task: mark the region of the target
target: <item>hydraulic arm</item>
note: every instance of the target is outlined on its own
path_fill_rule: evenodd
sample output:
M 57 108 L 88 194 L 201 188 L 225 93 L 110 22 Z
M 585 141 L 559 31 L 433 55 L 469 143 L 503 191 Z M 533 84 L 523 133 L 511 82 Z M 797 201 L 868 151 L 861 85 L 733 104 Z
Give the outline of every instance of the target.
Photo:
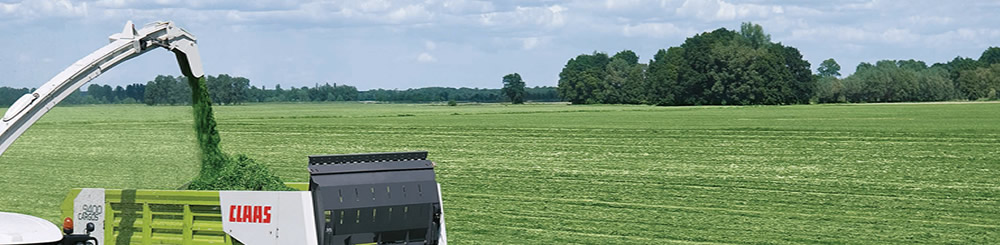
M 148 24 L 138 31 L 130 20 L 125 26 L 123 32 L 114 34 L 109 37 L 110 43 L 79 60 L 54 77 L 36 90 L 21 97 L 8 109 L 0 121 L 0 156 L 22 134 L 34 123 L 61 101 L 88 82 L 115 66 L 125 61 L 143 54 L 158 47 L 162 47 L 175 53 L 179 65 L 183 74 L 189 77 L 200 78 L 204 75 L 195 37 L 181 28 L 177 27 L 171 22 L 156 22 Z

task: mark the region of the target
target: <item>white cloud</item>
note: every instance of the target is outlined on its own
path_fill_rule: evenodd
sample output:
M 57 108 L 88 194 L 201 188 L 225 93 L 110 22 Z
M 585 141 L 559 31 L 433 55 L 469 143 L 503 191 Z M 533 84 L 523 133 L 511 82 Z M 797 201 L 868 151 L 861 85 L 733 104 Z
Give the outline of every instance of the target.
M 782 11 L 780 14 L 792 15 L 799 16 L 815 18 L 815 17 L 819 17 L 825 14 L 824 12 L 816 9 L 812 8 L 797 6 L 786 6 L 782 7 Z
M 916 15 L 908 17 L 907 20 L 910 24 L 917 25 L 945 25 L 950 24 L 954 19 L 949 17 L 935 16 L 929 16 Z
M 530 37 L 528 38 L 523 38 L 521 39 L 522 45 L 522 49 L 526 50 L 530 50 L 535 48 L 539 46 L 544 40 L 538 37 Z
M 986 28 L 960 28 L 939 33 L 927 34 L 916 33 L 912 29 L 894 27 L 882 29 L 869 29 L 846 26 L 825 26 L 810 28 L 799 28 L 792 30 L 788 40 L 799 41 L 806 40 L 816 42 L 835 44 L 850 44 L 862 47 L 889 45 L 897 48 L 904 47 L 922 47 L 926 48 L 960 46 L 979 46 L 984 47 L 993 45 L 1000 40 L 1000 29 Z
M 416 57 L 416 61 L 422 63 L 428 63 L 437 61 L 437 59 L 435 57 L 428 53 L 425 52 L 420 54 Z
M 862 3 L 852 3 L 839 6 L 836 8 L 839 10 L 848 9 L 846 10 L 865 9 L 874 9 L 878 3 L 878 1 L 876 0 L 873 0 Z
M 634 25 L 627 24 L 622 27 L 622 34 L 627 37 L 646 36 L 656 38 L 661 38 L 671 36 L 686 36 L 696 31 L 689 29 L 682 29 L 671 23 L 642 23 Z
M 544 7 L 527 7 L 517 6 L 514 11 L 485 13 L 480 15 L 479 22 L 484 25 L 492 26 L 499 25 L 518 25 L 516 26 L 530 25 L 541 26 L 551 28 L 560 27 L 566 24 L 566 19 L 565 13 L 568 9 L 559 5 L 552 5 Z
M 432 13 L 427 11 L 423 6 L 419 5 L 408 5 L 391 12 L 388 16 L 389 20 L 394 23 L 398 23 L 403 22 L 409 20 L 421 20 L 426 21 L 433 17 Z
M 794 40 L 813 40 L 844 41 L 872 41 L 875 34 L 872 32 L 855 27 L 839 26 L 823 26 L 821 27 L 814 27 L 800 28 L 792 30 L 789 39 Z
M 960 28 L 958 29 L 928 36 L 926 39 L 928 46 L 933 46 L 937 47 L 946 46 L 944 47 L 961 45 L 968 46 L 991 46 L 996 44 L 1000 39 L 1000 29 L 982 28 Z
M 451 13 L 459 14 L 466 13 L 483 13 L 495 11 L 495 7 L 492 2 L 481 1 L 471 0 L 446 0 L 441 3 L 441 6 L 446 10 Z
M 114 9 L 158 9 L 169 8 L 199 10 L 227 10 L 260 11 L 288 10 L 296 8 L 300 3 L 296 1 L 288 1 L 284 0 L 274 1 L 256 1 L 234 0 L 135 0 L 98 0 L 93 3 L 95 7 Z
M 67 0 L 37 0 L 35 1 L 25 1 L 14 3 L 0 3 L 0 9 L 4 14 L 0 19 L 11 18 L 19 18 L 23 20 L 29 20 L 54 17 L 60 18 L 67 17 L 86 17 L 88 14 L 88 2 L 75 3 Z
M 437 46 L 435 42 L 427 40 L 424 44 L 425 44 L 425 49 L 428 50 L 435 50 Z
M 915 41 L 920 40 L 920 37 L 914 34 L 908 29 L 891 28 L 882 32 L 880 36 L 881 41 L 892 43 L 897 43 L 901 44 L 906 43 L 912 44 L 914 40 Z
M 360 3 L 354 2 L 358 5 L 354 5 L 363 12 L 374 12 L 385 11 L 389 9 L 393 5 L 389 1 L 383 0 L 368 0 L 364 1 L 360 1 Z
M 773 14 L 780 14 L 784 13 L 784 8 L 777 6 L 769 6 L 753 4 L 732 4 L 722 0 L 686 0 L 681 7 L 677 8 L 675 12 L 679 15 L 684 16 L 693 16 L 702 20 L 715 21 L 733 20 L 737 18 L 756 17 L 763 18 Z
M 608 9 L 629 9 L 645 5 L 645 3 L 641 0 L 606 0 L 605 3 L 605 8 Z
M 0 12 L 1 12 L 5 14 L 10 14 L 17 10 L 19 4 L 11 3 L 0 3 Z
M 561 26 L 565 24 L 565 18 L 564 13 L 567 9 L 559 5 L 554 5 L 547 8 L 549 12 L 544 18 L 540 18 L 540 22 L 545 23 L 551 27 L 557 27 Z

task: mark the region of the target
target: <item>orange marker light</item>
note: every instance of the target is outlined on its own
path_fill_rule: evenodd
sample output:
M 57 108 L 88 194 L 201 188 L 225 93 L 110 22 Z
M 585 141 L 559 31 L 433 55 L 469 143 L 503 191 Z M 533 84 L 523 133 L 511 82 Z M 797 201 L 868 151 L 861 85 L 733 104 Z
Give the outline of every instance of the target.
M 64 219 L 63 225 L 63 229 L 64 233 L 69 234 L 71 234 L 73 231 L 73 220 L 70 218 L 68 217 Z

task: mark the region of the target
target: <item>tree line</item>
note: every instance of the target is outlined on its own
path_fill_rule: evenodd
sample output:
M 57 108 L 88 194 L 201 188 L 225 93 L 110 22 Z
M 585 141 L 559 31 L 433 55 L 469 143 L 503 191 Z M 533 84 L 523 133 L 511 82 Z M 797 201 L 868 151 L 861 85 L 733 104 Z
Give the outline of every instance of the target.
M 832 59 L 825 60 L 817 70 L 818 74 L 813 74 L 810 65 L 796 48 L 772 42 L 761 26 L 747 22 L 742 24 L 739 31 L 722 28 L 688 38 L 679 46 L 659 50 L 647 64 L 639 63 L 639 58 L 633 51 L 624 50 L 612 56 L 599 52 L 583 54 L 569 60 L 560 73 L 557 90 L 560 97 L 574 104 L 724 105 L 763 105 L 817 103 L 927 101 L 996 99 L 1000 84 L 1000 48 L 992 47 L 986 50 L 978 60 L 960 57 L 946 63 L 939 63 L 929 66 L 921 60 L 883 60 L 874 64 L 860 63 L 855 73 L 840 80 L 840 66 Z
M 396 90 L 376 89 L 359 92 L 359 100 L 366 101 L 414 102 L 432 102 L 451 101 L 493 103 L 510 101 L 510 98 L 504 95 L 502 89 L 469 88 L 426 87 L 428 88 L 421 88 L 401 90 Z M 561 101 L 554 87 L 525 87 L 522 100 L 542 102 Z
M 366 91 L 358 91 L 356 87 L 333 83 L 316 84 L 312 87 L 305 86 L 284 88 L 279 84 L 272 88 L 253 86 L 247 78 L 222 74 L 206 76 L 206 83 L 213 103 L 219 105 L 233 105 L 251 102 L 312 102 L 335 101 L 373 101 L 411 103 L 443 102 L 448 101 L 492 103 L 511 101 L 503 93 L 502 89 L 430 87 L 401 90 L 374 89 Z M 191 104 L 191 90 L 184 76 L 159 75 L 145 84 L 138 83 L 125 86 L 115 86 L 90 84 L 85 91 L 76 91 L 60 103 L 66 104 L 118 104 L 141 103 L 149 105 L 180 105 Z M 517 99 L 531 101 L 560 101 L 555 87 L 524 88 L 522 96 Z M 21 88 L 0 87 L 0 107 L 8 106 L 21 96 L 34 90 Z
M 857 67 L 855 73 L 843 79 L 839 79 L 839 72 L 823 72 L 827 70 L 838 71 L 839 67 L 835 60 L 829 59 L 823 62 L 817 75 L 818 85 L 814 100 L 821 103 L 864 102 L 940 101 L 951 100 L 999 100 L 997 93 L 1000 88 L 1000 48 L 990 47 L 983 52 L 978 60 L 964 57 L 957 57 L 947 63 L 935 63 L 929 67 L 924 61 L 910 60 L 882 60 L 873 64 L 862 62 Z

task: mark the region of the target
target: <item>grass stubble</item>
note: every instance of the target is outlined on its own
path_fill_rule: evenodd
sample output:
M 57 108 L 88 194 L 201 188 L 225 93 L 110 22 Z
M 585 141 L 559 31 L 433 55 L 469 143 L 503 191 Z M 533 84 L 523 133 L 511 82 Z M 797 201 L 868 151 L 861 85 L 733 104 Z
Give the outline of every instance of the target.
M 306 154 L 426 150 L 432 153 L 443 196 L 450 241 L 459 243 L 554 244 L 658 244 L 683 243 L 732 244 L 917 244 L 1000 244 L 1000 150 L 1000 103 L 825 105 L 739 107 L 727 106 L 667 107 L 606 105 L 570 106 L 555 104 L 512 106 L 496 104 L 446 106 L 403 104 L 273 103 L 213 108 L 226 152 L 241 152 L 265 164 L 285 181 L 307 181 Z M 186 106 L 102 105 L 55 108 L 0 158 L 0 210 L 39 216 L 58 223 L 58 205 L 70 188 L 171 189 L 186 183 L 199 171 L 190 110 Z

